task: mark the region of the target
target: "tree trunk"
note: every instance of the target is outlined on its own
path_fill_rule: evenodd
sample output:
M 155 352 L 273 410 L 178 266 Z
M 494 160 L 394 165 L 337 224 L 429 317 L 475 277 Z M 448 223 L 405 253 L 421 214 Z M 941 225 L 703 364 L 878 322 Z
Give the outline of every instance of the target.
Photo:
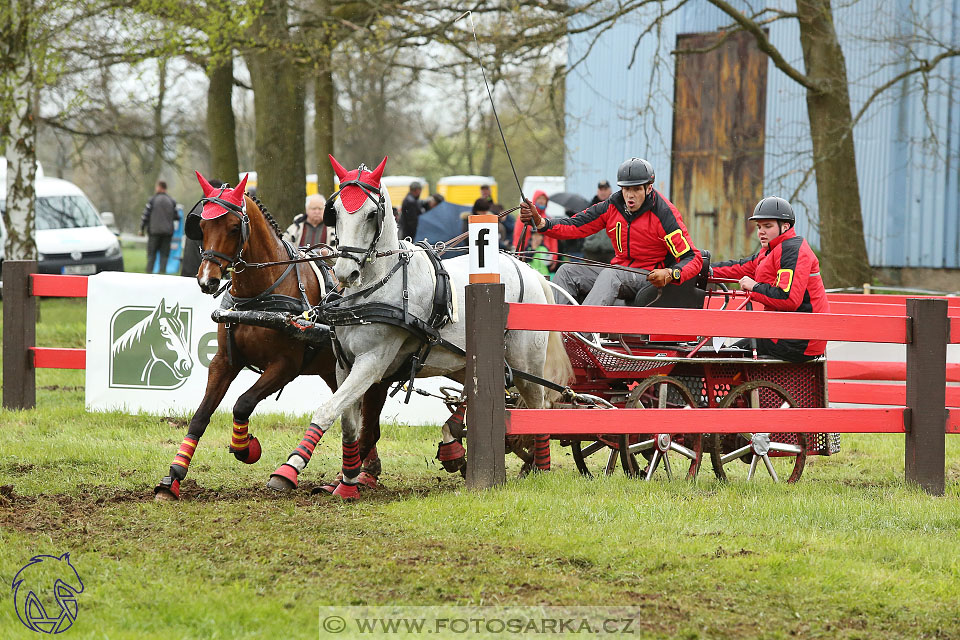
M 807 76 L 820 90 L 807 90 L 808 117 L 810 125 L 819 208 L 821 263 L 825 283 L 831 287 L 860 286 L 872 278 L 865 242 L 853 136 L 853 126 L 844 56 L 835 32 L 830 0 L 797 0 L 800 34 Z
M 335 106 L 332 61 L 328 50 L 321 67 L 315 75 L 314 82 L 314 108 L 315 112 L 314 123 L 315 149 L 315 170 L 317 174 L 317 185 L 319 193 L 328 198 L 333 192 L 334 186 L 334 173 L 327 155 L 334 155 L 334 110 Z
M 227 56 L 222 62 L 208 68 L 209 84 L 207 102 L 207 120 L 206 125 L 211 151 L 211 176 L 234 185 L 238 179 L 239 167 L 237 148 L 235 118 L 232 106 L 233 72 L 233 57 Z
M 37 260 L 37 250 L 34 236 L 35 218 L 36 133 L 34 73 L 30 45 L 30 25 L 35 13 L 34 3 L 30 0 L 14 0 L 4 9 L 0 9 L 0 86 L 3 90 L 0 99 L 0 140 L 4 145 L 7 164 L 7 193 L 3 219 L 7 233 L 5 244 L 5 260 Z
M 289 44 L 286 4 L 280 0 L 265 0 L 262 14 L 255 20 L 253 28 L 255 36 L 277 44 L 269 50 L 265 49 L 249 54 L 248 62 L 254 94 L 254 103 L 256 124 L 255 145 L 255 163 L 258 174 L 258 195 L 283 228 L 291 223 L 294 216 L 303 212 L 306 195 L 304 137 L 305 133 L 304 110 L 305 87 L 302 81 L 303 70 L 284 55 L 285 44 Z

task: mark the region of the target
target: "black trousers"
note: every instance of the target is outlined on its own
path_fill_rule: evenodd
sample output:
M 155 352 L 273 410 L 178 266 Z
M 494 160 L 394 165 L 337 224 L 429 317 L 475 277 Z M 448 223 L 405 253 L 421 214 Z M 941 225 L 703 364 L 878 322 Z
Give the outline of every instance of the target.
M 815 359 L 820 356 L 803 355 L 808 344 L 807 340 L 795 340 L 781 339 L 775 342 L 767 338 L 756 338 L 758 355 L 765 355 L 791 362 L 804 362 Z M 743 339 L 736 342 L 731 346 L 745 349 L 752 350 L 752 339 Z
M 172 234 L 149 234 L 147 244 L 147 260 L 146 273 L 154 273 L 153 268 L 155 261 L 159 255 L 159 269 L 156 273 L 165 274 L 171 246 Z

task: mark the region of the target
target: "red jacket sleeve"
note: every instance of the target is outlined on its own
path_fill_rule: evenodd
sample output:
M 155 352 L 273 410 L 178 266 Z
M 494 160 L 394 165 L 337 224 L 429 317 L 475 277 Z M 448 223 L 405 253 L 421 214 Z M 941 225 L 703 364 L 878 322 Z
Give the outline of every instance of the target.
M 760 254 L 758 253 L 740 260 L 732 260 L 715 263 L 712 267 L 714 276 L 721 278 L 738 279 L 747 276 L 753 277 L 755 273 Z
M 540 231 L 546 236 L 559 239 L 568 239 L 583 238 L 606 228 L 607 212 L 611 206 L 608 201 L 603 201 L 586 209 L 572 217 L 546 219 L 546 226 Z
M 807 287 L 811 271 L 811 259 L 812 253 L 802 238 L 792 238 L 783 242 L 781 246 L 781 254 L 775 284 L 759 283 L 754 286 L 752 297 L 769 309 L 781 311 L 796 311 L 802 303 Z

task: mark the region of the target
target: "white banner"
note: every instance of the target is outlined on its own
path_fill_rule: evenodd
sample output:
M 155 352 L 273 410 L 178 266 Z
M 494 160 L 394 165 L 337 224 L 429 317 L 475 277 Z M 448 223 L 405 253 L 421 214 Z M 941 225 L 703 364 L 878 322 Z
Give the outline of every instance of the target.
M 499 247 L 498 224 L 497 216 L 488 214 L 477 214 L 469 216 L 468 227 L 469 253 L 469 271 L 470 275 L 479 274 L 499 274 Z
M 195 279 L 174 276 L 105 272 L 88 278 L 86 338 L 86 406 L 88 410 L 122 410 L 133 413 L 193 413 L 199 406 L 206 388 L 208 365 L 217 351 L 216 324 L 209 317 L 220 301 L 200 292 Z M 286 386 L 279 398 L 274 394 L 261 402 L 255 412 L 309 414 L 333 394 L 319 376 L 301 376 Z M 408 406 L 401 401 L 406 393 L 402 391 L 388 400 L 381 415 L 381 423 L 442 424 L 450 414 L 441 401 L 414 393 Z M 256 382 L 258 374 L 245 368 L 230 387 L 219 408 L 230 412 L 238 397 Z M 459 386 L 444 378 L 428 378 L 417 381 L 417 387 L 437 394 L 440 386 Z

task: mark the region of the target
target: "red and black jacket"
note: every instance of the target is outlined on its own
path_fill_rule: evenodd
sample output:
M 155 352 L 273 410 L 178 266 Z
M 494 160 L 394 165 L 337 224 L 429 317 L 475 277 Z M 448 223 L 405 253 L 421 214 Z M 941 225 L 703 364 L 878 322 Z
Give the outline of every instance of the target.
M 679 268 L 681 272 L 680 283 L 695 278 L 702 268 L 701 252 L 693 245 L 680 213 L 674 205 L 654 189 L 647 197 L 637 212 L 628 211 L 621 191 L 616 192 L 607 200 L 598 203 L 571 217 L 546 219 L 546 225 L 541 231 L 546 236 L 561 239 L 583 238 L 604 229 L 611 239 L 615 253 L 612 264 L 641 269 Z
M 717 277 L 737 279 L 747 275 L 756 281 L 751 298 L 770 310 L 816 313 L 829 313 L 829 306 L 820 272 L 820 267 L 818 259 L 804 238 L 797 236 L 792 227 L 772 240 L 766 248 L 747 258 L 722 262 L 713 265 L 713 275 Z M 826 348 L 826 340 L 798 340 L 770 339 L 775 343 L 808 356 L 822 355 Z

